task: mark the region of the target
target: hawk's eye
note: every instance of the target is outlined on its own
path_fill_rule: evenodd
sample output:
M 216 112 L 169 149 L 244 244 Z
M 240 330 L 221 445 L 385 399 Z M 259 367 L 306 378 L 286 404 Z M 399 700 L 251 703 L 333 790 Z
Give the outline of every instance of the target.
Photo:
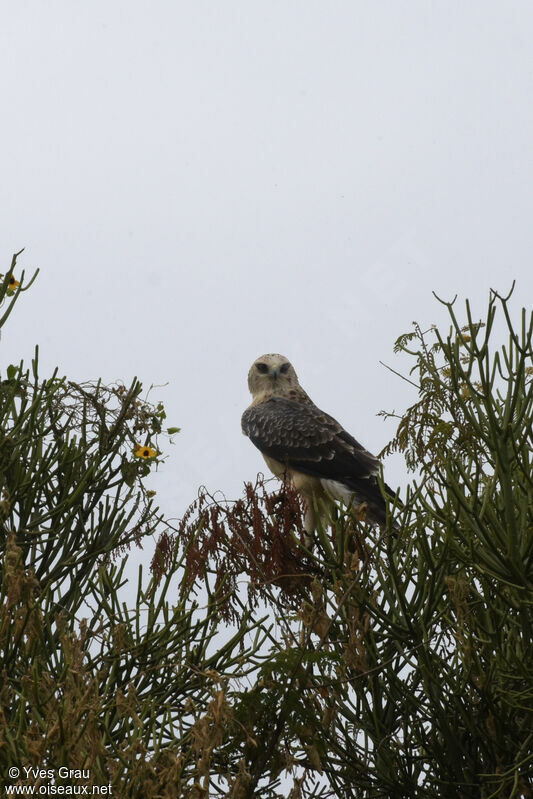
M 286 362 L 280 367 L 280 373 L 284 374 L 288 371 L 290 367 L 290 363 Z
M 256 366 L 257 370 L 262 374 L 266 374 L 268 371 L 268 365 L 262 362 L 260 362 L 256 364 Z

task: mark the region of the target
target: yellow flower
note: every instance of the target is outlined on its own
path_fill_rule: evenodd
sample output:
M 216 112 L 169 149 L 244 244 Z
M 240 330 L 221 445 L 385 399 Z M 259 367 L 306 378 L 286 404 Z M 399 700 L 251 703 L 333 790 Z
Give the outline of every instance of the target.
M 154 458 L 158 454 L 156 450 L 148 446 L 141 446 L 140 444 L 136 444 L 134 448 L 134 455 L 141 458 L 145 459 L 149 459 Z
M 13 274 L 11 274 L 8 282 L 7 289 L 8 295 L 11 295 L 20 285 L 20 281 L 16 280 Z M 4 280 L 4 274 L 0 274 L 0 280 Z

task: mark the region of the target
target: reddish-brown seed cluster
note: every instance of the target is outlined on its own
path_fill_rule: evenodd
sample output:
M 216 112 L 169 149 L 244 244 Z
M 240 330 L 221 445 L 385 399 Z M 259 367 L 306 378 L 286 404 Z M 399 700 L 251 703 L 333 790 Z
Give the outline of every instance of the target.
M 173 533 L 167 531 L 160 537 L 152 563 L 152 571 L 159 580 L 169 567 L 178 547 L 186 552 L 184 579 L 191 583 L 207 572 L 215 577 L 215 587 L 225 598 L 225 613 L 229 619 L 236 620 L 240 614 L 232 600 L 245 575 L 248 579 L 248 602 L 254 608 L 260 600 L 271 596 L 273 586 L 280 588 L 278 600 L 287 606 L 298 608 L 303 593 L 317 571 L 312 561 L 297 543 L 304 538 L 303 511 L 300 498 L 289 483 L 282 484 L 281 489 L 272 493 L 267 491 L 267 482 L 260 474 L 255 484 L 245 484 L 243 497 L 233 502 L 218 498 L 202 488 L 196 500 L 189 507 Z

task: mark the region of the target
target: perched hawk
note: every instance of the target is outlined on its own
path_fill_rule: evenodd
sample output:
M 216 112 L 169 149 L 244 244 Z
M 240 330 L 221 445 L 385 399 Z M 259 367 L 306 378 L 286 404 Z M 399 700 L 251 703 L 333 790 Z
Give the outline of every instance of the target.
M 316 509 L 321 501 L 341 500 L 347 505 L 359 506 L 365 503 L 367 519 L 383 526 L 386 518 L 385 503 L 376 477 L 380 462 L 360 444 L 333 418 L 318 408 L 300 385 L 294 368 L 286 358 L 278 354 L 267 354 L 260 357 L 253 363 L 248 375 L 248 384 L 253 400 L 242 416 L 242 429 L 262 454 L 269 468 L 277 477 L 290 479 L 296 489 L 302 496 L 306 505 L 305 528 L 309 534 L 317 527 Z

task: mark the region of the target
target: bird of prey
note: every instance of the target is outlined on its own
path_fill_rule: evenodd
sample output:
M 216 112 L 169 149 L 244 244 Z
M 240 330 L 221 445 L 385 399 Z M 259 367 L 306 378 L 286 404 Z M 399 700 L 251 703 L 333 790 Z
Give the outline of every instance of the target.
M 242 431 L 261 452 L 269 468 L 278 478 L 290 480 L 305 502 L 304 528 L 309 535 L 315 530 L 318 522 L 317 511 L 321 503 L 340 500 L 352 508 L 364 507 L 367 520 L 384 526 L 386 518 L 386 506 L 377 479 L 380 462 L 356 440 L 331 416 L 319 409 L 300 385 L 295 371 L 288 359 L 279 354 L 265 354 L 253 362 L 248 375 L 248 384 L 253 400 L 242 416 Z

